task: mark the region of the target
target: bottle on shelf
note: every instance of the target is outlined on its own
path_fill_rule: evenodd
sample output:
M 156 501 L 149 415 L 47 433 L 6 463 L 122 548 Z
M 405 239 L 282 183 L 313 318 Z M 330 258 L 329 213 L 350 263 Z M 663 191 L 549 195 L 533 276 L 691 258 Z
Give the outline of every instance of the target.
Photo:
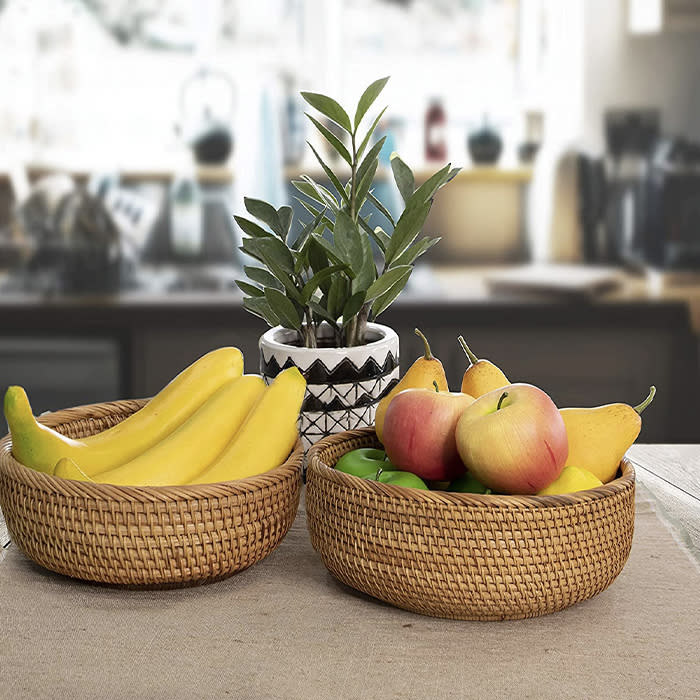
M 425 161 L 438 161 L 443 162 L 447 160 L 446 125 L 446 114 L 442 100 L 438 98 L 432 98 L 427 109 L 425 117 Z

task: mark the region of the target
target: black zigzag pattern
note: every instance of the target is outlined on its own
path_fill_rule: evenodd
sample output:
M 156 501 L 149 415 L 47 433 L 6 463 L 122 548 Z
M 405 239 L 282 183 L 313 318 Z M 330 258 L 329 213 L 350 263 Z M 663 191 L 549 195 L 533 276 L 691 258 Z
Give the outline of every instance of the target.
M 394 370 L 398 365 L 398 359 L 389 351 L 382 365 L 370 356 L 359 369 L 347 356 L 331 370 L 325 364 L 319 357 L 305 370 L 299 368 L 308 384 L 324 384 L 347 383 L 366 380 L 383 376 Z M 273 378 L 284 369 L 296 365 L 290 356 L 281 367 L 273 354 L 268 362 L 261 353 L 260 364 L 260 374 Z

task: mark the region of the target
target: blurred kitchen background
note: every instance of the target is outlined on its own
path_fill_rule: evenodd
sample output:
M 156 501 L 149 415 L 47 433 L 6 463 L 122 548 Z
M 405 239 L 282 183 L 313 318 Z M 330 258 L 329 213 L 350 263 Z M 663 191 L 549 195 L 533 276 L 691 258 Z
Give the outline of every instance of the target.
M 352 107 L 366 85 L 380 76 L 392 76 L 373 113 L 389 105 L 378 132 L 388 135 L 375 193 L 391 212 L 400 212 L 400 199 L 386 168 L 391 151 L 397 150 L 422 180 L 448 160 L 463 170 L 436 198 L 424 232 L 443 236 L 416 271 L 401 299 L 381 318 L 400 332 L 404 369 L 420 350 L 412 328 L 422 327 L 457 389 L 466 363 L 455 336 L 463 334 L 476 353 L 500 364 L 511 380 L 539 384 L 560 406 L 642 401 L 652 383 L 659 389 L 640 441 L 700 442 L 699 396 L 700 322 L 700 0 L 120 0 L 0 0 L 0 387 L 17 382 L 27 388 L 36 413 L 75 404 L 152 394 L 196 356 L 218 345 L 235 344 L 245 350 L 248 372 L 257 372 L 257 339 L 265 325 L 243 310 L 235 281 L 243 264 L 233 213 L 243 213 L 243 195 L 293 206 L 301 221 L 305 213 L 288 181 L 304 173 L 324 179 L 306 144 L 307 138 L 330 158 L 304 114 L 299 90 L 323 92 Z

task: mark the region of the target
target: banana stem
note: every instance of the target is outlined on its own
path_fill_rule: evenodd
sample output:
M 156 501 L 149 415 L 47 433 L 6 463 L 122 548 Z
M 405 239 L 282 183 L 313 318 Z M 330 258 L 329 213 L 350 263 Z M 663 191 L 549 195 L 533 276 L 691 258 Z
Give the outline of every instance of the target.
M 652 385 L 650 388 L 649 394 L 643 402 L 633 408 L 640 415 L 652 402 L 656 392 L 656 388 Z
M 433 355 L 428 341 L 424 334 L 417 328 L 414 329 L 415 334 L 421 338 L 423 342 L 425 347 L 425 351 L 424 358 L 427 360 L 431 360 L 435 359 Z
M 508 392 L 503 392 L 499 399 L 496 410 L 499 410 L 501 407 L 502 403 L 507 396 L 508 396 Z
M 478 359 L 466 343 L 463 336 L 459 335 L 458 340 L 462 347 L 471 364 L 473 365 L 477 363 Z

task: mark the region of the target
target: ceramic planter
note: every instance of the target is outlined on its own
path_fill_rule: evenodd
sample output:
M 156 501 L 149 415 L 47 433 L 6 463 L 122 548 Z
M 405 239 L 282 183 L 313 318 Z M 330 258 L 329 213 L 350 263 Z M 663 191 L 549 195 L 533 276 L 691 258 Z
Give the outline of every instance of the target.
M 323 437 L 343 431 L 373 425 L 377 402 L 399 382 L 399 338 L 395 331 L 381 324 L 369 323 L 367 327 L 367 345 L 342 348 L 329 347 L 307 348 L 295 345 L 297 334 L 280 326 L 268 330 L 260 339 L 260 373 L 268 384 L 283 368 L 297 366 L 307 380 L 307 389 L 300 416 L 300 432 L 305 449 Z M 324 338 L 331 338 L 330 329 L 322 326 L 319 333 L 321 346 Z

